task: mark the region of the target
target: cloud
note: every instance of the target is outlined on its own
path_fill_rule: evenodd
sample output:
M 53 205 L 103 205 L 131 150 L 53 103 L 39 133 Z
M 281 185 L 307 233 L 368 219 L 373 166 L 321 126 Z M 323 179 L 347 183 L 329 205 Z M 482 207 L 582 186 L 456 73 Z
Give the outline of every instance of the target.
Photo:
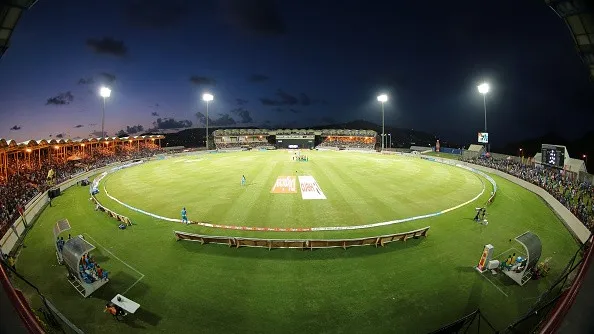
M 73 127 L 76 128 L 81 128 L 85 126 L 81 124 L 80 124 L 77 125 Z
M 192 126 L 192 122 L 189 120 L 180 120 L 178 121 L 172 118 L 158 118 L 157 120 L 153 122 L 153 128 L 158 130 L 159 129 L 168 129 L 187 128 Z
M 216 84 L 216 80 L 212 78 L 203 76 L 199 76 L 195 75 L 193 76 L 191 76 L 189 80 L 194 84 L 200 86 L 215 86 Z
M 304 93 L 301 93 L 300 96 L 300 101 L 301 105 L 306 106 L 308 106 L 312 104 L 312 102 L 310 98 Z
M 55 137 L 59 139 L 64 138 L 65 134 L 63 133 L 59 133 L 58 135 L 57 133 Z
M 231 24 L 245 32 L 259 35 L 276 36 L 285 34 L 287 30 L 285 21 L 280 14 L 275 0 L 254 0 L 250 1 L 240 0 L 225 0 L 221 2 L 225 17 Z
M 238 98 L 236 98 L 236 104 L 239 106 L 243 106 L 247 104 L 248 102 L 249 101 L 244 99 Z
M 124 2 L 123 14 L 125 22 L 138 27 L 152 29 L 164 29 L 173 27 L 179 24 L 189 13 L 189 8 L 186 1 L 178 0 L 171 0 L 167 1 L 157 0 L 131 0 Z
M 214 119 L 209 118 L 208 121 L 209 121 L 209 125 L 216 126 L 229 126 L 237 124 L 237 122 L 228 114 L 220 114 L 219 118 L 212 120 Z M 197 111 L 196 116 L 198 119 L 199 123 L 205 124 L 206 122 L 206 116 L 202 113 Z
M 290 108 L 289 111 L 292 113 L 296 114 L 301 113 L 301 111 L 294 109 Z
M 240 107 L 239 108 L 235 108 L 230 111 L 233 114 L 241 118 L 240 123 L 252 123 L 253 121 L 252 117 L 251 117 L 250 113 L 247 109 Z
M 276 112 L 284 112 L 285 110 L 285 109 L 280 107 L 276 107 L 276 108 L 271 109 Z
M 288 93 L 278 88 L 274 98 L 260 98 L 260 102 L 266 106 L 274 106 L 278 107 L 285 106 L 298 106 L 296 105 L 305 106 L 310 106 L 316 104 L 326 104 L 327 102 L 323 100 L 317 100 L 310 98 L 306 93 L 301 93 L 297 96 Z M 278 112 L 282 110 L 274 110 Z
M 46 104 L 47 105 L 67 105 L 73 102 L 74 98 L 73 93 L 72 95 L 71 91 L 66 91 L 68 92 L 61 93 L 53 97 L 47 99 Z
M 102 54 L 109 55 L 117 57 L 123 57 L 128 54 L 128 50 L 126 46 L 122 40 L 117 40 L 110 37 L 104 37 L 101 39 L 97 39 L 91 38 L 86 41 L 87 46 L 96 54 Z
M 139 124 L 140 125 L 130 126 L 126 126 L 126 128 L 125 132 L 129 134 L 134 134 L 139 133 L 144 131 L 144 127 L 143 126 Z
M 159 113 L 155 111 L 156 112 L 151 112 L 151 116 L 156 117 L 160 116 L 159 115 Z
M 299 102 L 298 98 L 279 89 L 274 96 L 277 98 L 260 98 L 261 103 L 266 106 L 290 106 L 297 105 Z
M 248 81 L 251 82 L 256 83 L 263 82 L 269 80 L 269 77 L 264 75 L 258 74 L 252 74 L 252 75 L 248 77 Z
M 102 135 L 101 131 L 94 131 L 90 133 L 91 136 L 96 137 L 106 137 L 108 136 L 107 132 L 104 132 Z
M 99 81 L 105 84 L 111 84 L 115 82 L 117 78 L 116 77 L 115 75 L 107 72 L 102 72 L 98 74 Z
M 156 103 L 148 107 L 151 108 L 159 108 L 160 106 L 160 104 L 158 103 Z
M 87 77 L 89 78 L 81 78 L 78 80 L 78 84 L 81 85 L 87 85 L 92 84 L 96 81 L 91 77 Z
M 11 127 L 10 130 L 12 131 L 16 131 L 21 130 L 22 127 L 17 125 L 15 125 Z

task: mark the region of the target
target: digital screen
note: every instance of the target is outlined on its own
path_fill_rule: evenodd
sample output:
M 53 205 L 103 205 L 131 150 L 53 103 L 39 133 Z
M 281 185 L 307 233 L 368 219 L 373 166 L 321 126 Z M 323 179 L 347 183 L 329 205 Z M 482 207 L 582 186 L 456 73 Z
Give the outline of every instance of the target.
M 488 139 L 488 133 L 486 132 L 479 132 L 478 135 L 478 143 L 485 143 L 485 144 L 489 142 Z
M 562 146 L 543 144 L 541 151 L 541 163 L 545 165 L 561 168 L 565 167 L 564 166 L 564 162 L 565 148 Z

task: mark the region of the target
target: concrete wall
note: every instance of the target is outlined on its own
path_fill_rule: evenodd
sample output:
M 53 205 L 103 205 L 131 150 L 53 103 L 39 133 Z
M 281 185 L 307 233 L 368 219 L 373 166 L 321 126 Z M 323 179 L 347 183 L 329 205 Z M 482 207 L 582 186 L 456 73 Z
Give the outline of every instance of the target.
M 468 163 L 460 162 L 460 164 L 469 166 L 482 171 L 496 175 L 514 183 L 524 188 L 529 190 L 543 198 L 548 205 L 552 208 L 561 219 L 569 230 L 579 241 L 583 243 L 587 241 L 591 234 L 587 227 L 562 204 L 544 189 L 514 176 L 498 170 L 478 165 Z
M 561 219 L 567 228 L 577 240 L 584 244 L 588 240 L 591 234 L 587 227 L 562 204 L 544 189 L 514 176 L 498 170 L 482 166 L 459 161 L 456 161 L 458 164 L 474 168 L 484 172 L 499 176 L 539 195 L 556 213 Z M 453 160 L 436 157 L 430 157 L 435 161 L 451 164 Z M 414 156 L 409 154 L 403 154 L 409 156 Z
M 47 191 L 34 197 L 25 207 L 25 221 L 20 216 L 13 225 L 0 240 L 0 247 L 3 253 L 7 254 L 11 252 L 22 238 L 27 228 L 31 227 L 37 217 L 43 210 L 49 201 L 48 193 Z M 94 175 L 108 170 L 119 164 L 113 164 L 111 165 L 79 174 L 64 182 L 58 185 L 61 191 L 64 191 L 78 182 L 84 179 L 89 178 Z
M 587 227 L 563 205 L 544 189 L 514 176 L 495 169 L 472 164 L 467 164 L 477 169 L 499 176 L 517 184 L 529 190 L 543 198 L 547 203 L 558 215 L 572 234 L 583 243 L 587 241 L 591 234 Z

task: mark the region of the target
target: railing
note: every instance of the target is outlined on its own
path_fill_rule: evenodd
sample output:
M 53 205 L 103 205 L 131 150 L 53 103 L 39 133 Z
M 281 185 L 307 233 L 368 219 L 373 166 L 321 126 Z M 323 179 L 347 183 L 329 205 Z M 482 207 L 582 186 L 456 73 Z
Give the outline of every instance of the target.
M 594 249 L 594 237 L 591 237 L 587 245 L 588 249 L 582 261 L 572 285 L 570 287 L 567 291 L 563 293 L 550 313 L 548 319 L 541 326 L 540 333 L 543 334 L 555 333 L 562 323 L 569 310 L 573 304 L 582 285 L 586 274 L 592 260 Z M 585 312 L 589 310 L 582 310 Z
M 177 240 L 199 241 L 202 244 L 222 244 L 237 248 L 244 246 L 247 247 L 258 247 L 271 249 L 276 248 L 292 248 L 301 249 L 340 248 L 344 249 L 357 246 L 383 246 L 388 243 L 396 241 L 406 241 L 412 238 L 417 239 L 421 237 L 426 237 L 430 227 L 426 227 L 421 229 L 390 235 L 385 235 L 353 239 L 295 239 L 291 240 L 275 239 L 247 238 L 227 236 L 217 236 L 196 234 L 178 231 L 173 231 Z
M 15 289 L 9 279 L 4 267 L 4 261 L 0 266 L 0 280 L 7 295 L 18 314 L 23 324 L 29 332 L 34 334 L 39 333 L 46 333 L 39 320 L 31 309 L 25 297 L 19 290 Z M 3 310 L 3 316 L 6 316 L 6 312 Z

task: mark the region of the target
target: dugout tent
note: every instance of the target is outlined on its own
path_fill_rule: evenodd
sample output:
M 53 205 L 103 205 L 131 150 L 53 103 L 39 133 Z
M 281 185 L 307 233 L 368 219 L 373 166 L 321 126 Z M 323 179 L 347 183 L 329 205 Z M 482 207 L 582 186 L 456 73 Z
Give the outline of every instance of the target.
M 538 262 L 540 259 L 542 251 L 542 245 L 539 237 L 531 232 L 527 231 L 514 239 L 521 244 L 524 248 L 526 256 L 526 263 L 520 271 L 504 270 L 503 272 L 521 286 L 523 286 L 528 281 L 529 281 L 532 275 L 532 269 L 537 266 Z
M 69 273 L 68 280 L 82 296 L 86 298 L 96 290 L 108 282 L 108 280 L 96 280 L 92 283 L 88 283 L 83 280 L 80 273 L 79 266 L 81 263 L 81 259 L 83 255 L 88 255 L 89 252 L 95 249 L 95 246 L 86 241 L 82 236 L 77 236 L 65 242 L 62 252 L 63 261 L 67 268 Z
M 62 219 L 57 222 L 53 229 L 54 243 L 54 244 L 56 248 L 56 253 L 57 259 L 59 264 L 63 264 L 63 260 L 62 251 L 61 253 L 58 247 L 57 240 L 57 239 L 62 232 L 72 229 L 68 220 L 69 219 Z

